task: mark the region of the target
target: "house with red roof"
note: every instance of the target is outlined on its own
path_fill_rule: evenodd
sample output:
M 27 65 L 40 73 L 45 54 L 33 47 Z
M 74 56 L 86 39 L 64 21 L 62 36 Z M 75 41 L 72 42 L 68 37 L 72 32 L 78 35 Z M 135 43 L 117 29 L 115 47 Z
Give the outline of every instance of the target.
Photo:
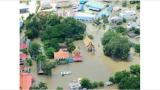
M 61 48 L 58 52 L 54 52 L 54 59 L 57 60 L 65 59 L 69 58 L 69 52 L 63 51 Z
M 82 57 L 80 52 L 78 48 L 76 48 L 72 53 L 73 60 L 74 62 L 78 62 L 82 61 Z
M 22 53 L 20 55 L 20 65 L 23 65 L 24 63 L 24 59 L 25 61 L 28 57 L 28 55 L 23 53 Z
M 20 73 L 20 90 L 29 90 L 32 85 L 33 78 L 31 74 L 27 73 Z
M 26 49 L 28 47 L 27 44 L 24 43 L 20 43 L 20 49 Z

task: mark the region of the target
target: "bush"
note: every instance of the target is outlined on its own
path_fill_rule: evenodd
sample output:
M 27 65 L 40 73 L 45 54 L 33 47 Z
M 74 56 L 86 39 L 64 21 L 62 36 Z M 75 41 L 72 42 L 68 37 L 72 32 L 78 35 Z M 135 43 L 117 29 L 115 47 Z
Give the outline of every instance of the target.
M 21 49 L 20 51 L 23 53 L 28 54 L 28 49 Z
M 94 81 L 92 84 L 92 87 L 93 89 L 98 87 L 98 82 Z
M 83 78 L 80 83 L 83 89 L 84 88 L 90 89 L 91 87 L 91 83 L 89 79 L 85 78 Z
M 101 81 L 97 84 L 99 84 L 99 87 L 104 87 L 104 82 Z
M 32 66 L 32 60 L 30 59 L 26 59 L 28 60 L 25 60 L 27 66 Z
M 57 90 L 63 90 L 63 87 L 58 86 L 56 89 Z
M 140 53 L 140 44 L 135 44 L 134 47 L 136 53 Z

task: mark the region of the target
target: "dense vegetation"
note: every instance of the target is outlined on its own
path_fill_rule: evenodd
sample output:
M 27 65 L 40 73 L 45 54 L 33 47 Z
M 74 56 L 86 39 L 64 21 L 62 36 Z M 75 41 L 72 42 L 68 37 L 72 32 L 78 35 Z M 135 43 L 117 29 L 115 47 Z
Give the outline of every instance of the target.
M 130 71 L 125 71 L 117 72 L 112 78 L 111 76 L 109 80 L 113 83 L 116 84 L 118 84 L 119 89 L 124 90 L 124 89 L 129 90 L 131 89 L 136 90 L 140 90 L 140 65 L 133 65 L 130 67 Z
M 105 55 L 113 57 L 119 59 L 123 60 L 127 60 L 129 51 L 130 49 L 130 44 L 128 38 L 124 37 L 120 34 L 112 31 L 109 31 L 105 33 L 102 39 L 103 50 Z
M 104 87 L 104 82 L 100 81 L 101 82 L 95 82 L 97 81 L 92 82 L 88 79 L 87 78 L 83 78 L 80 83 L 82 88 L 93 89 L 100 87 Z
M 40 37 L 43 42 L 44 46 L 45 52 L 48 58 L 52 58 L 54 57 L 50 54 L 52 53 L 59 50 L 59 46 L 58 43 L 62 43 L 67 42 L 67 43 L 68 48 L 70 52 L 74 49 L 75 49 L 75 46 L 73 45 L 73 41 L 76 40 L 82 39 L 83 37 L 84 31 L 85 33 L 86 28 L 85 24 L 82 23 L 70 17 L 66 18 L 59 17 L 52 13 L 48 13 L 50 14 L 42 15 L 44 14 L 31 15 L 27 18 L 25 22 L 25 26 L 27 30 L 25 34 L 29 39 L 33 39 L 39 37 Z M 73 39 L 69 44 L 68 41 L 71 39 Z
M 48 88 L 46 83 L 41 82 L 39 83 L 37 84 L 39 85 L 32 85 L 30 88 L 30 90 L 47 90 Z

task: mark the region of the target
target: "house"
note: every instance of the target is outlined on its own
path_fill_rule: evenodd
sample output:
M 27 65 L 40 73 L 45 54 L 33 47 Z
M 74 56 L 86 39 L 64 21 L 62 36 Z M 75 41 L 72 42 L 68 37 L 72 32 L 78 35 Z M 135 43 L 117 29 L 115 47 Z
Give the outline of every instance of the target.
M 40 1 L 41 5 L 41 10 L 47 9 L 51 9 L 52 8 L 51 1 L 52 0 L 42 0 Z
M 98 2 L 94 1 L 90 1 L 86 3 L 86 6 L 91 10 L 95 11 L 99 11 L 103 9 L 104 7 L 105 9 L 105 4 Z
M 91 39 L 87 36 L 83 39 L 83 41 L 89 52 L 93 52 L 94 54 L 95 50 L 95 49 Z
M 134 29 L 132 28 L 136 29 L 140 29 L 140 25 L 138 23 L 134 22 L 129 22 L 127 25 L 127 29 L 130 30 Z
M 84 4 L 79 4 L 78 9 L 78 11 L 83 11 L 84 9 Z
M 20 72 L 24 72 L 29 73 L 30 71 L 30 67 L 28 66 L 20 65 Z
M 69 52 L 66 52 L 61 49 L 57 52 L 54 52 L 54 59 L 57 60 L 65 59 L 69 58 Z
M 20 49 L 26 49 L 28 47 L 27 44 L 24 43 L 20 43 Z
M 78 12 L 80 13 L 75 13 L 74 18 L 78 20 L 85 21 L 90 21 L 90 22 L 94 20 L 96 16 L 92 14 L 84 13 L 82 13 Z
M 27 13 L 29 10 L 29 6 L 27 4 L 21 3 L 20 6 L 20 14 Z
M 108 18 L 109 23 L 114 24 L 119 24 L 123 22 L 123 18 L 119 16 L 115 16 Z
M 74 62 L 78 62 L 82 61 L 82 57 L 80 52 L 78 48 L 76 48 L 72 53 L 73 60 Z
M 20 3 L 28 3 L 30 1 L 28 0 L 20 0 Z
M 136 12 L 137 11 L 131 10 L 127 10 L 125 11 L 120 13 L 119 16 L 120 16 L 125 19 L 128 20 L 132 21 L 130 20 L 136 20 L 137 19 Z
M 59 48 L 64 51 L 67 51 L 67 47 L 66 43 L 59 43 Z
M 20 54 L 20 59 L 23 60 L 27 59 L 28 57 L 28 55 L 23 53 Z
M 23 65 L 24 64 L 24 60 L 25 60 L 29 57 L 27 56 L 29 55 L 21 53 L 20 56 L 20 65 Z
M 58 0 L 56 3 L 56 8 L 61 8 L 68 7 L 72 6 L 69 0 Z
M 33 78 L 31 74 L 27 73 L 20 73 L 20 90 L 30 90 L 30 88 L 32 85 Z

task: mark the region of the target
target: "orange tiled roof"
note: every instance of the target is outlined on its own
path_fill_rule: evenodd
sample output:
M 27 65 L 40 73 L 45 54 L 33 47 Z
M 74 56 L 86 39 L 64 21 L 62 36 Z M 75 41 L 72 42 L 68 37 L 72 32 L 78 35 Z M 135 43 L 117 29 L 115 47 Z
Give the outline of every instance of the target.
M 65 59 L 69 57 L 69 53 L 64 51 L 60 49 L 58 52 L 54 52 L 54 59 Z
M 28 73 L 20 73 L 20 87 L 21 89 L 19 90 L 29 90 L 30 86 L 31 88 L 33 77 L 32 79 L 32 75 Z

